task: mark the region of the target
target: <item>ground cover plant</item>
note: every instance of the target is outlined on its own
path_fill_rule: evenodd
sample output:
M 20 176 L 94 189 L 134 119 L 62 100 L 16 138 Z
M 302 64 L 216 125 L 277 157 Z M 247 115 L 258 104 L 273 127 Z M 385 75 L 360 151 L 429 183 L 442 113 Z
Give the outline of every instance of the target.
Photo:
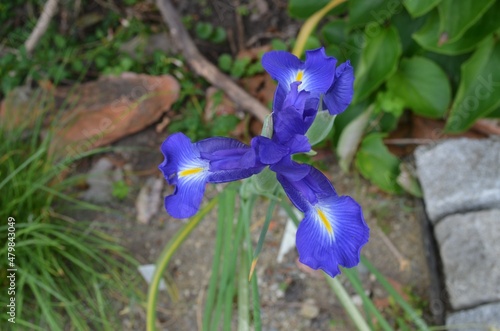
M 2 233 L 14 233 L 9 238 L 10 245 L 4 245 L 0 251 L 1 260 L 10 261 L 9 268 L 15 270 L 14 290 L 15 298 L 15 315 L 2 314 L 1 324 L 5 327 L 11 326 L 7 319 L 14 317 L 15 324 L 22 329 L 39 330 L 62 330 L 68 327 L 83 330 L 99 329 L 114 330 L 116 311 L 127 302 L 129 296 L 141 296 L 128 284 L 134 279 L 132 271 L 136 262 L 117 242 L 90 222 L 75 220 L 65 212 L 68 207 L 106 210 L 80 201 L 69 192 L 82 178 L 67 174 L 77 160 L 88 156 L 98 151 L 57 160 L 49 150 L 51 138 L 50 132 L 41 139 L 43 116 L 39 116 L 34 123 L 16 123 L 15 127 L 10 126 L 8 121 L 0 124 L 0 144 L 1 204 L 1 218 L 13 220 L 12 224 L 5 222 L 0 227 Z M 2 288 L 8 288 L 8 270 L 2 267 Z M 122 303 L 114 304 L 110 296 L 115 296 Z M 8 226 L 16 229 L 8 231 Z

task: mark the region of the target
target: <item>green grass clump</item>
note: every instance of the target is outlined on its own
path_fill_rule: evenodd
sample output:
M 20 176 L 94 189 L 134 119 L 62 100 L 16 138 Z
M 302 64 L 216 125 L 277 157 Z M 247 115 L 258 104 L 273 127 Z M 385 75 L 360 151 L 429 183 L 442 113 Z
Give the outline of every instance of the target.
M 71 200 L 72 207 L 93 207 L 71 197 L 67 192 L 79 178 L 64 175 L 73 163 L 86 155 L 80 155 L 55 162 L 49 153 L 50 133 L 40 139 L 42 115 L 32 126 L 26 124 L 7 129 L 4 122 L 0 123 L 0 214 L 0 232 L 3 238 L 7 238 L 9 217 L 15 218 L 15 252 L 15 259 L 8 255 L 8 245 L 3 245 L 0 250 L 0 260 L 2 264 L 0 271 L 0 287 L 6 290 L 9 286 L 6 267 L 12 261 L 17 269 L 15 283 L 16 325 L 8 323 L 9 314 L 1 313 L 0 329 L 5 330 L 15 326 L 21 329 L 40 330 L 119 330 L 118 312 L 135 293 L 131 280 L 137 280 L 134 276 L 135 262 L 111 237 L 83 222 L 77 222 L 64 215 L 63 209 Z

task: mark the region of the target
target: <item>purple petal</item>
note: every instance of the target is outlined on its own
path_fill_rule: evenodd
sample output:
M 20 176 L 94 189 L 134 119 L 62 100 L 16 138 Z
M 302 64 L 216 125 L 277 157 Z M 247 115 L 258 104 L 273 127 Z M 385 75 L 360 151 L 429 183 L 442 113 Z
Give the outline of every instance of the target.
M 301 185 L 300 181 L 307 176 L 310 172 L 310 166 L 306 164 L 300 164 L 292 160 L 288 157 L 283 159 L 279 162 L 270 166 L 270 169 L 275 172 L 280 176 L 283 177 L 284 182 L 281 186 L 285 187 L 285 185 Z M 313 195 L 312 197 L 314 200 L 315 198 Z M 287 190 L 284 191 L 288 194 Z M 290 182 L 292 183 L 285 183 Z
M 324 96 L 323 101 L 330 114 L 333 115 L 341 113 L 346 109 L 351 102 L 354 93 L 353 88 L 354 78 L 353 69 L 349 61 L 347 61 L 339 66 L 336 70 L 335 79 L 332 85 Z
M 168 137 L 160 147 L 166 159 L 158 166 L 169 183 L 176 186 L 173 194 L 165 198 L 165 208 L 170 215 L 177 218 L 185 218 L 193 216 L 199 209 L 207 182 L 217 183 L 237 180 L 249 177 L 261 171 L 265 166 L 257 162 L 252 149 L 248 146 L 234 139 L 219 137 L 205 139 L 194 144 L 183 133 L 177 133 Z
M 273 111 L 279 110 L 283 108 L 283 104 L 288 92 L 289 88 L 290 87 L 285 87 L 281 84 L 278 84 L 274 96 L 273 103 L 272 107 Z
M 199 209 L 203 196 L 207 179 L 206 175 L 193 174 L 189 176 L 179 178 L 173 194 L 166 197 L 165 200 L 165 207 L 167 211 L 172 217 L 179 218 L 188 218 L 195 215 Z
M 310 151 L 311 149 L 311 145 L 310 145 L 308 137 L 304 135 L 296 135 L 290 139 L 287 143 L 287 147 L 289 148 L 290 152 L 290 154 L 302 153 L 306 153 Z
M 317 171 L 314 167 L 304 164 L 299 164 L 289 159 L 286 159 L 281 162 L 270 167 L 270 169 L 276 172 L 278 181 L 281 183 L 285 192 L 293 204 L 300 210 L 304 212 L 311 207 L 309 206 L 318 202 L 317 194 L 316 190 L 318 186 L 315 182 L 315 178 L 313 174 Z M 331 184 L 327 181 L 332 188 L 328 193 L 335 193 Z
M 299 92 L 298 90 L 299 82 L 295 82 L 290 85 L 290 89 L 284 100 L 281 108 L 276 108 L 273 113 L 273 120 L 274 132 L 273 139 L 276 138 L 280 143 L 284 144 L 294 136 L 298 134 L 304 135 L 312 124 L 316 114 L 319 101 L 318 97 L 310 97 L 310 93 L 303 90 Z
M 162 172 L 166 180 L 171 184 L 175 184 L 177 177 L 177 173 L 180 171 L 189 169 L 190 167 L 195 168 L 205 168 L 208 164 L 200 159 L 200 154 L 198 149 L 193 145 L 188 137 L 181 133 L 176 133 L 171 135 L 165 140 L 161 146 L 161 150 L 165 157 L 163 162 L 159 166 L 160 171 Z
M 288 52 L 284 51 L 270 51 L 263 55 L 262 60 L 262 64 L 264 68 L 271 76 L 275 80 L 287 91 L 288 91 L 290 84 L 297 80 L 296 78 L 299 71 L 303 69 L 304 65 L 303 62 L 294 55 Z
M 249 177 L 261 171 L 266 166 L 258 163 L 254 153 L 251 147 L 240 142 L 234 139 L 223 137 L 214 137 L 201 140 L 195 144 L 200 153 L 201 158 L 209 161 L 209 171 L 208 182 L 215 183 L 219 183 L 233 181 Z
M 175 133 L 167 138 L 161 146 L 161 150 L 165 157 L 164 161 L 159 165 L 159 169 L 167 180 L 169 184 L 174 184 L 176 187 L 173 194 L 165 198 L 165 208 L 170 215 L 177 218 L 185 218 L 193 216 L 198 210 L 203 196 L 208 175 L 209 162 L 200 158 L 200 153 L 196 145 L 191 143 L 190 139 L 181 133 Z
M 252 138 L 252 146 L 257 149 L 258 153 L 259 161 L 267 165 L 274 164 L 281 160 L 285 156 L 289 155 L 289 147 L 277 143 L 268 138 L 260 136 Z
M 335 69 L 337 61 L 335 58 L 326 55 L 324 48 L 319 48 L 315 50 L 306 51 L 306 59 L 304 67 L 304 72 L 302 82 L 300 88 L 318 94 L 318 95 L 324 93 L 329 89 L 333 82 L 334 78 Z
M 339 266 L 352 267 L 358 264 L 360 260 L 360 253 L 362 246 L 368 242 L 369 236 L 369 229 L 364 220 L 360 206 L 351 198 L 347 196 L 340 197 L 334 196 L 321 200 L 306 211 L 304 220 L 300 223 L 296 237 L 296 243 L 300 262 L 307 265 L 313 269 L 322 269 L 333 278 L 340 273 Z

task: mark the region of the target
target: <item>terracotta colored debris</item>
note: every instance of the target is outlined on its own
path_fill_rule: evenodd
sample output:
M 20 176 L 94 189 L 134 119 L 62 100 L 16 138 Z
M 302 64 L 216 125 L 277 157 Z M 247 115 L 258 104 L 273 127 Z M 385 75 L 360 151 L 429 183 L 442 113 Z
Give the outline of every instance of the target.
M 57 151 L 63 149 L 65 154 L 74 155 L 100 146 L 104 146 L 143 129 L 160 119 L 163 113 L 167 111 L 179 96 L 179 83 L 172 77 L 167 75 L 161 76 L 152 76 L 140 74 L 127 73 L 117 77 L 106 77 L 93 82 L 83 84 L 72 92 L 66 91 L 66 102 L 72 107 L 63 113 L 58 123 L 59 130 L 55 133 L 52 147 Z

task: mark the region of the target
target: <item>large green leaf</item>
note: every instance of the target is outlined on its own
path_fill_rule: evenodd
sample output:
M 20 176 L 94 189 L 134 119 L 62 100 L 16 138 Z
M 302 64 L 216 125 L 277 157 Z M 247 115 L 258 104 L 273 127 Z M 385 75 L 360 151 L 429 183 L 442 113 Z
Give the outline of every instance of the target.
M 453 42 L 459 39 L 465 32 L 468 29 L 477 22 L 486 11 L 494 4 L 495 0 L 443 0 L 438 6 L 440 17 L 440 24 L 439 35 L 441 36 L 445 35 L 447 42 Z
M 485 116 L 500 106 L 500 100 L 499 96 L 500 88 L 500 42 L 489 39 L 482 44 L 476 51 L 471 58 L 462 65 L 461 72 L 461 80 L 445 129 L 449 132 L 462 132 L 468 128 L 479 118 Z
M 348 0 L 349 10 L 349 26 L 354 27 L 366 25 L 376 25 L 381 26 L 393 15 L 401 11 L 402 7 L 401 2 L 396 0 L 392 0 L 388 1 L 384 0 L 372 0 L 368 1 L 364 0 Z M 303 0 L 301 1 L 308 2 Z
M 400 193 L 403 191 L 396 181 L 399 174 L 399 167 L 400 161 L 397 157 L 390 153 L 386 146 L 383 143 L 382 139 L 384 135 L 380 133 L 371 133 L 363 139 L 363 140 L 356 156 L 355 163 L 361 174 L 383 190 L 390 193 Z
M 415 18 L 419 17 L 425 14 L 438 5 L 441 0 L 403 0 L 403 3 L 406 8 L 412 17 Z
M 424 26 L 417 32 L 412 37 L 425 49 L 438 53 L 450 55 L 456 55 L 472 51 L 478 44 L 495 31 L 500 28 L 500 21 L 499 17 L 500 9 L 500 1 L 498 1 L 482 16 L 481 20 L 472 25 L 457 41 L 442 43 L 440 40 L 440 30 L 439 32 L 440 20 L 437 11 L 432 12 L 429 16 Z
M 327 23 L 322 29 L 321 32 L 324 38 L 328 43 L 328 44 L 332 44 L 339 45 L 345 42 L 347 42 L 348 30 L 346 21 L 337 19 Z
M 497 108 L 497 109 L 487 114 L 486 117 L 491 118 L 500 118 L 500 108 Z
M 424 25 L 426 21 L 426 17 L 420 17 L 413 20 L 407 10 L 402 10 L 399 14 L 392 16 L 391 23 L 398 31 L 402 47 L 402 54 L 409 57 L 421 51 L 421 48 L 411 36 L 417 31 Z
M 322 8 L 330 2 L 330 0 L 317 0 L 313 1 L 295 0 L 290 0 L 288 4 L 288 11 L 291 17 L 300 19 L 304 19 L 309 17 Z M 345 12 L 347 5 L 344 3 L 334 8 L 331 12 L 333 14 L 339 14 Z
M 410 108 L 417 114 L 433 118 L 440 118 L 444 116 L 450 102 L 451 94 L 450 84 L 444 71 L 435 63 L 427 58 L 419 57 L 415 57 L 408 59 L 402 59 L 398 72 L 388 80 L 387 85 L 389 90 L 404 101 L 406 107 Z
M 381 28 L 378 33 L 370 37 L 368 33 L 366 35 L 366 44 L 362 51 L 360 62 L 358 65 L 355 76 L 356 78 L 354 85 L 354 102 L 358 102 L 367 97 L 388 78 L 394 73 L 397 67 L 397 63 L 402 51 L 398 33 L 394 27 L 391 26 L 387 28 Z

